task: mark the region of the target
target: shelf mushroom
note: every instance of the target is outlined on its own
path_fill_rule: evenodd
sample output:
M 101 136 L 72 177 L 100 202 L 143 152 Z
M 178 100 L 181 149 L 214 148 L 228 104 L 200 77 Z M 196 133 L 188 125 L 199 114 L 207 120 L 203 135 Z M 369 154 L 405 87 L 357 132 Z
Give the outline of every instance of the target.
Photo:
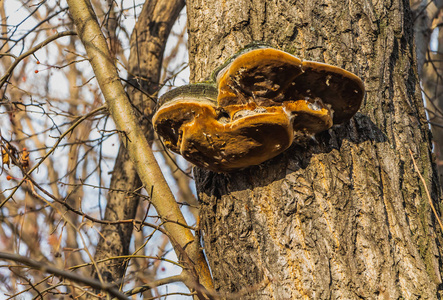
M 329 129 L 334 124 L 340 124 L 350 119 L 358 110 L 364 95 L 364 87 L 362 81 L 355 75 L 340 68 L 317 62 L 302 61 L 288 53 L 270 48 L 259 48 L 240 54 L 220 69 L 216 76 L 217 86 L 210 84 L 192 84 L 177 88 L 163 95 L 159 100 L 160 107 L 153 118 L 154 128 L 163 139 L 167 147 L 198 166 L 218 172 L 227 172 L 259 164 L 281 153 L 291 145 L 295 136 L 312 135 Z
M 154 128 L 163 139 L 166 146 L 173 151 L 180 154 L 186 159 L 198 166 L 218 172 L 227 172 L 258 164 L 277 155 L 286 149 L 292 144 L 294 136 L 292 126 L 282 107 L 271 107 L 259 110 L 253 104 L 248 108 L 256 113 L 232 118 L 222 109 L 218 108 L 216 100 L 217 90 L 214 86 L 203 84 L 192 84 L 174 90 L 172 94 L 166 93 L 159 101 L 163 104 L 153 117 Z

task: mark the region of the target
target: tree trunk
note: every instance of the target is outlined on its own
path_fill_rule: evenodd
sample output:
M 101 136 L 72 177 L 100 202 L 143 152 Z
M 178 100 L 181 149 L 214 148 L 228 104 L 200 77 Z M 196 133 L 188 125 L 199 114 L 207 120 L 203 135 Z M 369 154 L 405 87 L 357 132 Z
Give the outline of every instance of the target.
M 442 233 L 429 205 L 424 186 L 414 168 L 410 149 L 426 183 L 437 211 L 441 212 L 437 174 L 432 155 L 430 138 L 422 101 L 415 60 L 412 21 L 408 1 L 329 1 L 323 0 L 299 1 L 225 0 L 221 6 L 219 1 L 187 0 L 191 81 L 198 82 L 209 78 L 212 71 L 239 50 L 254 41 L 262 41 L 304 59 L 328 63 L 349 70 L 362 78 L 366 88 L 366 96 L 359 112 L 351 121 L 317 135 L 316 139 L 306 144 L 295 144 L 286 152 L 263 164 L 228 174 L 219 174 L 195 168 L 195 177 L 201 206 L 201 224 L 204 234 L 204 244 L 217 290 L 223 294 L 245 292 L 241 299 L 357 299 L 437 299 L 442 291 Z

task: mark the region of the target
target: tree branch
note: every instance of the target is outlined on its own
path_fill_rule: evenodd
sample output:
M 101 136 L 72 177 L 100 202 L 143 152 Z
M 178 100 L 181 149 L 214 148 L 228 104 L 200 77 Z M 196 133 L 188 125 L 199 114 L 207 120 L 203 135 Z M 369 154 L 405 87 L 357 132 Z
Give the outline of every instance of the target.
M 52 266 L 46 263 L 39 262 L 20 255 L 10 253 L 0 252 L 0 259 L 5 260 L 9 260 L 17 262 L 39 270 L 43 272 L 53 274 L 60 277 L 68 279 L 72 281 L 85 284 L 97 289 L 107 292 L 118 299 L 127 300 L 128 298 L 116 288 L 112 285 L 104 283 L 103 284 L 91 278 L 84 277 L 79 275 L 75 273 L 65 271 Z
M 76 1 L 69 0 L 68 4 L 80 38 L 90 59 L 91 64 L 102 92 L 118 130 L 125 133 L 122 137 L 123 142 L 142 182 L 148 191 L 152 190 L 151 201 L 162 220 L 173 220 L 185 224 L 186 222 L 163 175 L 150 147 L 134 115 L 133 109 L 118 75 L 116 68 L 105 39 L 101 31 L 92 7 L 89 1 L 85 0 Z M 206 288 L 212 289 L 212 281 L 209 270 L 203 254 L 189 229 L 172 222 L 166 222 L 164 226 L 170 237 L 177 242 L 174 246 L 176 253 L 180 257 L 180 252 L 177 248 L 185 248 L 187 253 L 195 265 L 199 279 L 195 278 Z

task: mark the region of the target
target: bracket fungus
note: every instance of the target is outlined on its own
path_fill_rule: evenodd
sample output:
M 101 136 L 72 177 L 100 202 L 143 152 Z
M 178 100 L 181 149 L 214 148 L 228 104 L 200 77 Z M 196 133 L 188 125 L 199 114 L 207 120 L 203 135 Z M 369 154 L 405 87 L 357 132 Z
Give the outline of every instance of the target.
M 343 69 L 318 62 L 303 61 L 288 53 L 270 48 L 259 48 L 241 54 L 235 57 L 215 74 L 216 84 L 192 84 L 177 88 L 163 95 L 159 100 L 159 108 L 153 118 L 154 128 L 163 139 L 166 146 L 196 165 L 218 172 L 227 172 L 261 163 L 285 151 L 292 143 L 296 137 L 316 134 L 348 120 L 356 113 L 359 108 L 364 95 L 364 87 L 362 81 L 355 75 Z

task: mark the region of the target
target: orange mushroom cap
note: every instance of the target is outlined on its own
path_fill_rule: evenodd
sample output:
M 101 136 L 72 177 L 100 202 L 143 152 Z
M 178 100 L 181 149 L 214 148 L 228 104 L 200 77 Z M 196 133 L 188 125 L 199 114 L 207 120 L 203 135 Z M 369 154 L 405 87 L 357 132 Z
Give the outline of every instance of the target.
M 333 123 L 333 111 L 327 106 L 319 99 L 310 99 L 306 100 L 287 101 L 282 104 L 286 112 L 292 116 L 293 128 L 296 132 L 300 132 L 310 134 L 315 134 L 327 130 L 332 127 Z

